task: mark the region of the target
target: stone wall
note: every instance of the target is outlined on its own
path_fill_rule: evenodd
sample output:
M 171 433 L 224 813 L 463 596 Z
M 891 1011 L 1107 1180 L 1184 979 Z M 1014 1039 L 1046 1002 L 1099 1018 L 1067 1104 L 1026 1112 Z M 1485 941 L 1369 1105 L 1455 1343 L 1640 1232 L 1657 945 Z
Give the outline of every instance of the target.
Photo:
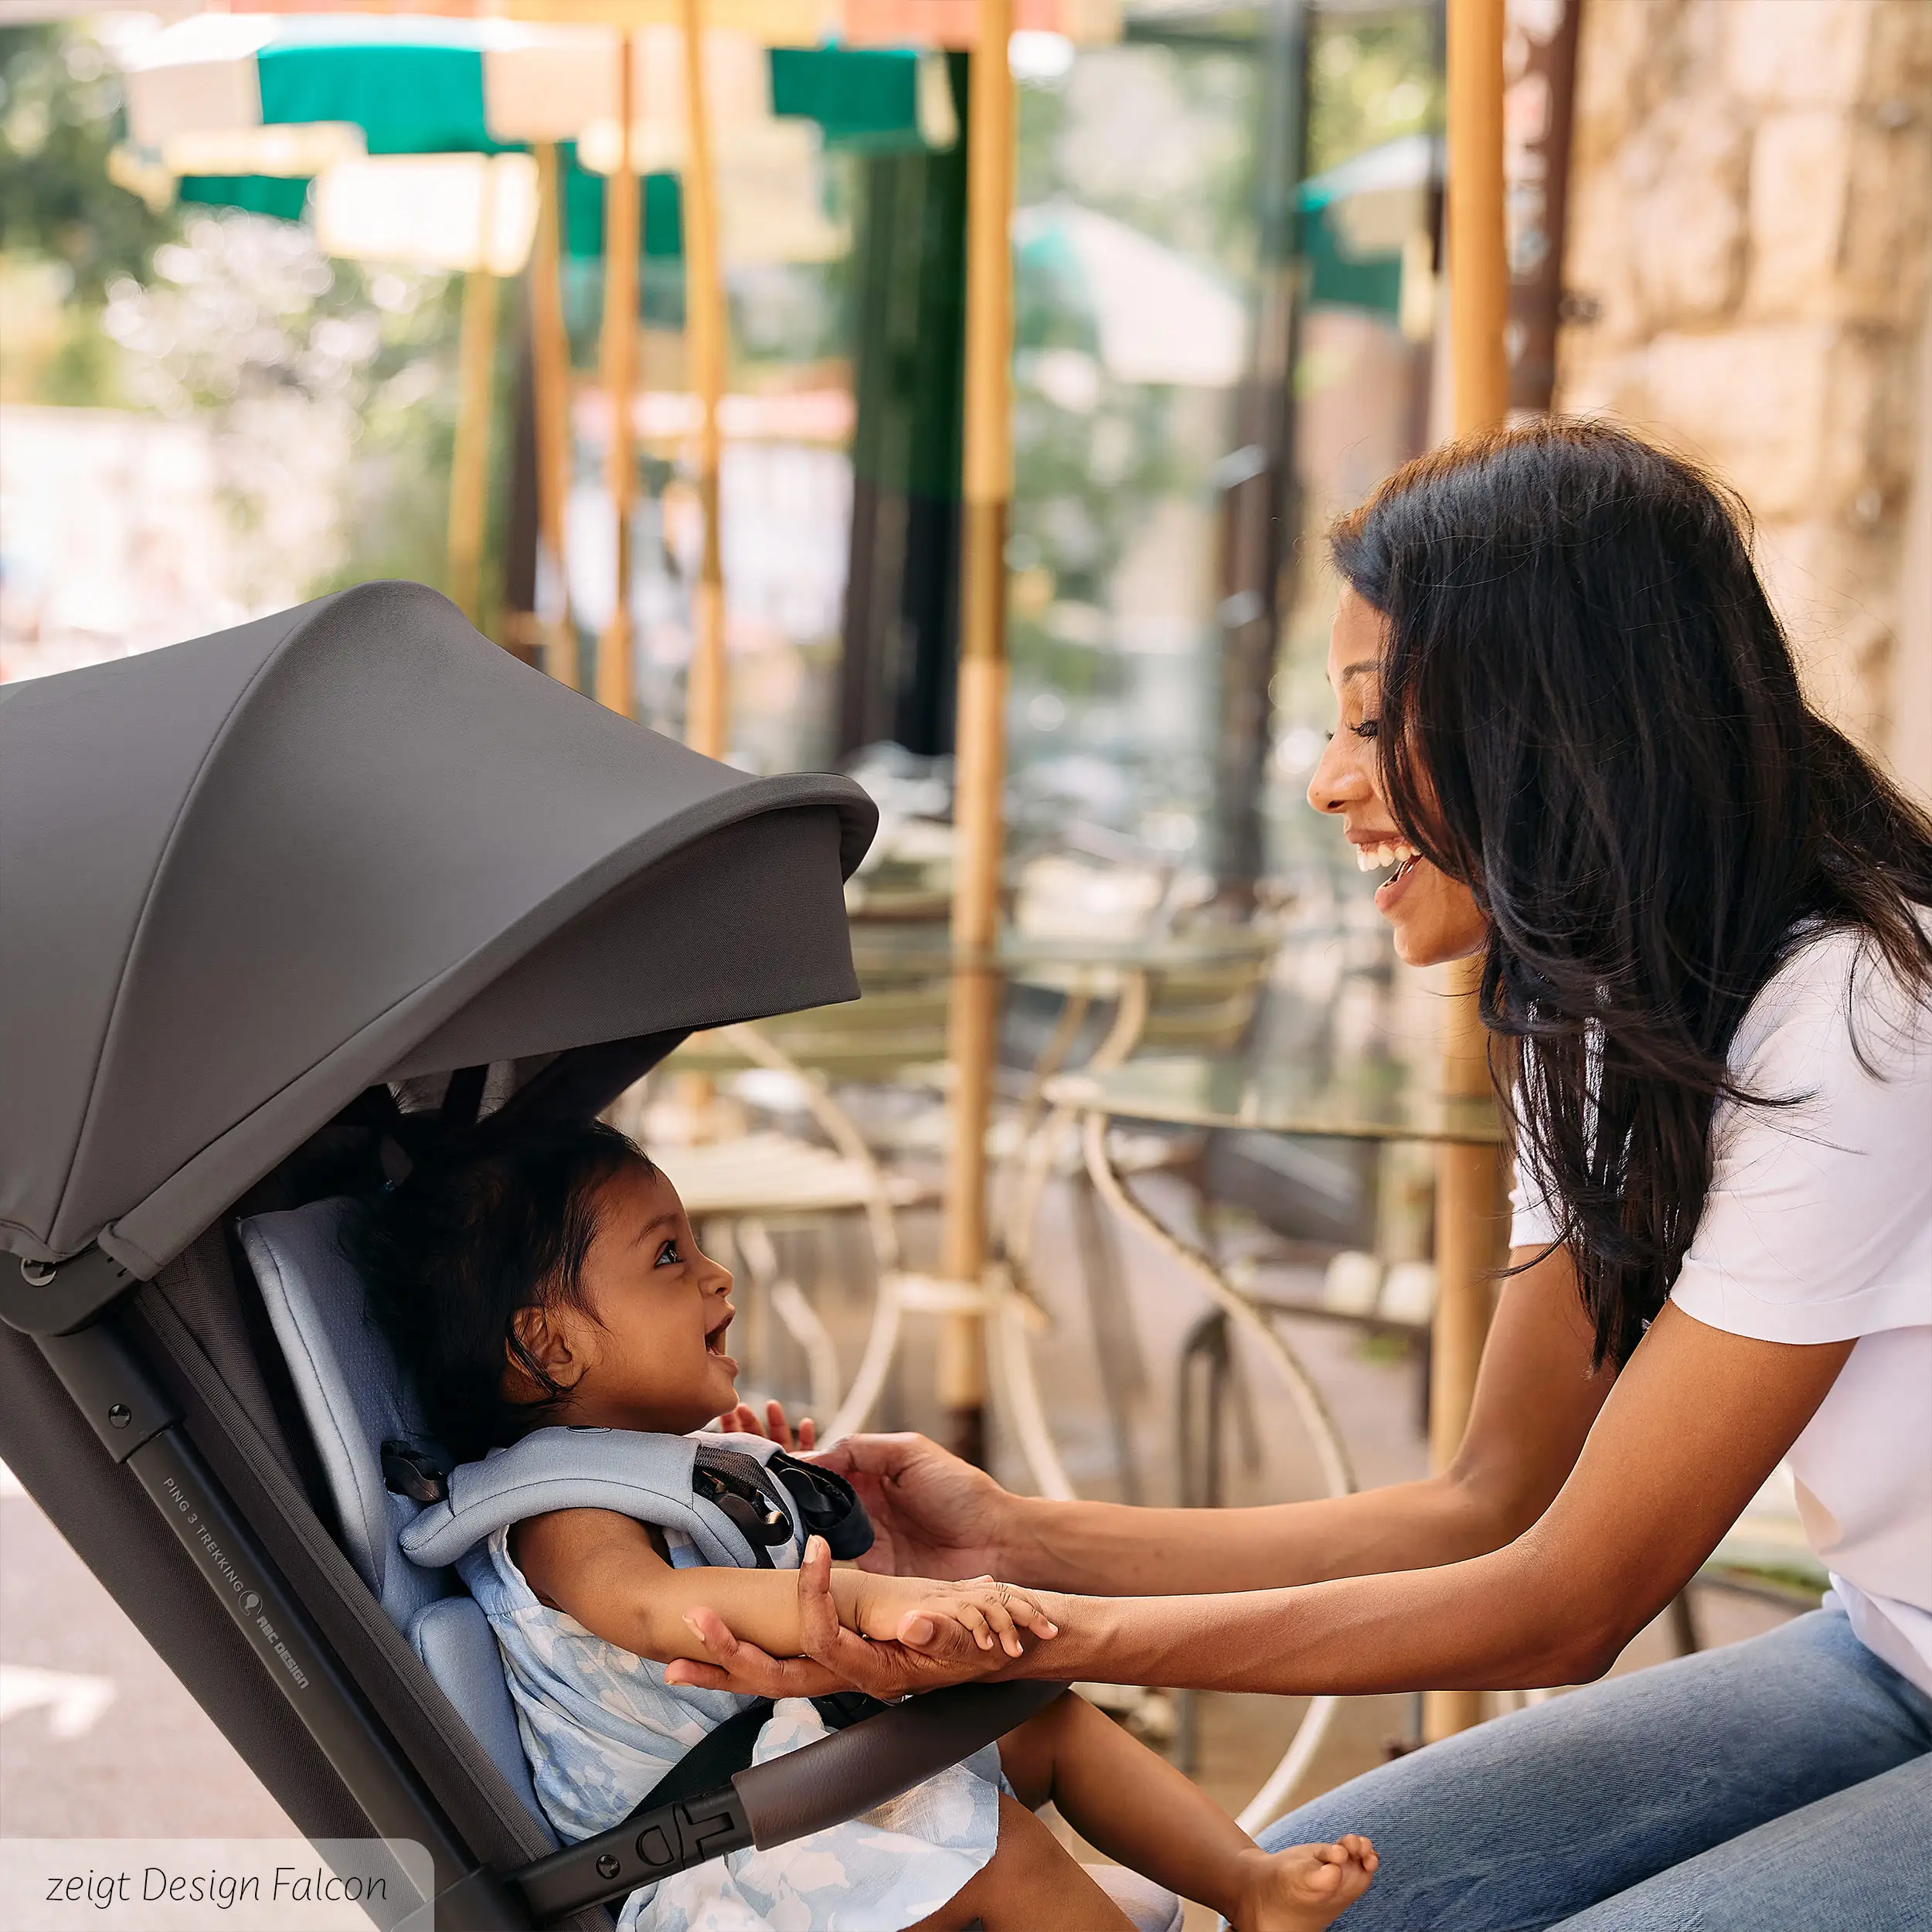
M 1928 677 L 1903 655 L 1932 650 L 1926 625 L 1900 608 L 1912 570 L 1907 523 L 1926 513 L 1920 339 L 1926 326 L 1932 180 L 1932 0 L 1584 0 L 1565 276 L 1570 317 L 1559 342 L 1559 408 L 1611 411 L 1710 462 L 1742 492 L 1759 522 L 1760 561 L 1820 703 L 1870 745 L 1915 763 L 1926 754 L 1926 735 L 1900 711 L 1923 702 Z M 1932 789 L 1932 770 L 1902 774 Z

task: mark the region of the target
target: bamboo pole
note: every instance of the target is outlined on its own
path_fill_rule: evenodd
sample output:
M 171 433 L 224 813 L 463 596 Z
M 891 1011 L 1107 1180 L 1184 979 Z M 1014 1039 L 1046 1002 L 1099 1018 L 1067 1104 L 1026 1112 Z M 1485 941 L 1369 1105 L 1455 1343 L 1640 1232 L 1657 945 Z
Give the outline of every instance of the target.
M 539 539 L 560 580 L 563 605 L 545 639 L 545 667 L 550 675 L 574 689 L 578 682 L 576 624 L 570 607 L 565 543 L 566 510 L 571 473 L 570 378 L 570 349 L 562 305 L 561 181 L 556 145 L 546 141 L 536 145 L 539 211 L 529 271 Z
M 702 0 L 682 0 L 686 140 L 682 199 L 687 365 L 699 409 L 696 468 L 702 534 L 702 560 L 692 602 L 692 648 L 687 682 L 686 742 L 709 757 L 723 759 L 728 745 L 728 675 L 725 648 L 725 602 L 719 522 L 720 410 L 725 379 L 728 321 L 719 254 L 716 194 L 705 75 Z
M 604 282 L 600 379 L 610 408 L 606 482 L 615 522 L 615 601 L 611 616 L 598 639 L 596 676 L 597 701 L 628 716 L 634 707 L 630 607 L 632 573 L 632 516 L 636 467 L 634 409 L 637 384 L 641 184 L 632 160 L 632 127 L 634 114 L 634 36 L 627 32 L 619 37 L 619 143 L 616 168 L 605 184 Z
M 1503 200 L 1503 49 L 1505 0 L 1450 0 L 1447 24 L 1448 160 L 1447 204 L 1451 345 L 1455 433 L 1461 436 L 1499 425 L 1507 417 L 1509 376 L 1505 334 L 1509 297 Z M 1432 1466 L 1440 1471 L 1453 1461 L 1466 1427 L 1492 1308 L 1493 1278 L 1502 1240 L 1503 1156 L 1495 1147 L 1444 1145 L 1437 1155 L 1437 1298 L 1432 1340 L 1430 1442 Z M 1478 962 L 1465 960 L 1451 967 L 1444 1022 L 1443 1087 L 1452 1095 L 1488 1091 L 1486 1037 L 1477 1009 Z M 1433 1740 L 1473 1726 L 1483 1715 L 1480 1691 L 1429 1692 L 1424 1706 L 1424 1736 Z
M 1505 0 L 1449 0 L 1447 42 L 1449 145 L 1447 195 L 1454 427 L 1458 437 L 1495 426 L 1504 421 L 1508 409 L 1508 366 L 1505 341 L 1509 283 L 1504 241 L 1503 55 Z
M 952 978 L 948 1046 L 952 1075 L 941 1272 L 952 1281 L 978 1285 L 986 1263 L 986 1141 L 996 1051 L 1000 986 L 991 957 L 997 936 L 1004 829 L 1002 801 L 1007 680 L 1005 538 L 1012 469 L 1010 375 L 1012 318 L 1010 232 L 1015 124 L 1009 52 L 1013 0 L 981 0 L 969 78 L 961 643 L 956 725 L 955 877 L 951 936 L 961 957 Z M 975 1461 L 984 1461 L 985 1325 L 978 1313 L 944 1317 L 938 1363 L 938 1393 L 956 1448 Z
M 460 321 L 457 414 L 452 454 L 447 543 L 447 570 L 451 597 L 472 624 L 481 624 L 482 555 L 485 534 L 498 290 L 491 264 L 495 238 L 495 166 L 488 157 L 481 163 L 478 227 L 478 264 L 465 275 Z

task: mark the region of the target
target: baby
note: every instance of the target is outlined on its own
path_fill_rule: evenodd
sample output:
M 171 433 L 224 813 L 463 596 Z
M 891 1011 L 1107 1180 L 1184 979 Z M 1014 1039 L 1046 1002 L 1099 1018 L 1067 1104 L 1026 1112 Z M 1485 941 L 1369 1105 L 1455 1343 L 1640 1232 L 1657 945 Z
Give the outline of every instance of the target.
M 406 1179 L 369 1203 L 351 1238 L 374 1313 L 415 1382 L 431 1424 L 458 1461 L 477 1460 L 536 1427 L 558 1423 L 684 1434 L 736 1408 L 737 1365 L 723 1346 L 733 1313 L 730 1274 L 702 1253 L 672 1182 L 621 1134 L 583 1122 L 515 1132 L 483 1130 L 418 1162 Z M 1091 1844 L 1161 1884 L 1220 1911 L 1241 1932 L 1301 1932 L 1328 1924 L 1368 1886 L 1377 1860 L 1365 1838 L 1264 1853 L 1187 1778 L 1070 1692 L 990 1748 L 859 1819 L 773 1851 L 743 1850 L 631 1894 L 620 1932 L 864 1927 L 884 1932 L 1125 1932 L 1128 1921 L 1035 1814 L 1050 1801 Z M 781 1570 L 674 1567 L 661 1532 L 619 1513 L 579 1508 L 530 1518 L 495 1535 L 459 1566 L 498 1635 L 539 1798 L 562 1839 L 574 1842 L 620 1821 L 698 1739 L 741 1706 L 730 1694 L 666 1682 L 666 1665 L 707 1655 L 687 1620 L 701 1606 L 774 1656 L 801 1652 L 796 1577 Z M 1022 1655 L 1022 1632 L 1050 1644 L 1049 1599 L 989 1580 L 940 1582 L 833 1570 L 833 1599 L 842 1623 L 869 1638 L 893 1640 L 917 1620 L 952 1620 L 985 1647 Z M 764 1726 L 760 1762 L 824 1733 L 814 1705 L 787 1699 Z

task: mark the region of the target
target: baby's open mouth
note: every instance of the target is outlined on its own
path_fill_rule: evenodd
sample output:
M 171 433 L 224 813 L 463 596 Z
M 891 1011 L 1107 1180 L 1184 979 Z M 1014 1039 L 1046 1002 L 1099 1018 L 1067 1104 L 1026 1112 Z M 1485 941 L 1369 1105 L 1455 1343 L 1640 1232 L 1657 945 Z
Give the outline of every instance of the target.
M 735 1310 L 727 1308 L 719 1321 L 708 1331 L 706 1338 L 706 1347 L 708 1352 L 718 1355 L 724 1355 L 723 1338 L 735 1315 Z

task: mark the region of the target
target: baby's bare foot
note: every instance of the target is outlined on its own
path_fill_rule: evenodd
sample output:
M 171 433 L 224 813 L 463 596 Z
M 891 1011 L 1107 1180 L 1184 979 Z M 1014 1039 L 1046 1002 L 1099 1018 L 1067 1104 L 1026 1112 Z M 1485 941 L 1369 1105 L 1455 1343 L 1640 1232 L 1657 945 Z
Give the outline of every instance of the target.
M 1274 1854 L 1257 1853 L 1243 1887 L 1241 1906 L 1231 1916 L 1236 1932 L 1314 1932 L 1328 1925 L 1366 1890 L 1379 1862 L 1369 1839 L 1351 1834 L 1337 1843 L 1291 1846 Z

